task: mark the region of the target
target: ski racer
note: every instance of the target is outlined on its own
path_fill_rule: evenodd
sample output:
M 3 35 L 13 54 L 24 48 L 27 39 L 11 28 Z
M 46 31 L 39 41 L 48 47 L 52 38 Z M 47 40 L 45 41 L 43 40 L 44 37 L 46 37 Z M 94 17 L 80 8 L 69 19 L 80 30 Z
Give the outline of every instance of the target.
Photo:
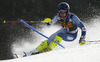
M 81 30 L 81 36 L 79 40 L 79 43 L 83 44 L 87 41 L 85 41 L 86 33 L 86 29 L 84 25 L 78 17 L 74 14 L 70 12 L 70 8 L 69 4 L 65 2 L 61 2 L 58 6 L 58 11 L 57 15 L 55 15 L 53 19 L 52 18 L 51 22 L 47 23 L 47 25 L 52 25 L 57 22 L 59 22 L 62 26 L 62 28 L 50 36 L 49 38 L 57 42 L 58 43 L 60 43 L 62 40 L 70 42 L 75 40 L 77 38 L 78 28 L 77 30 L 78 26 Z M 45 52 L 50 51 L 56 48 L 57 46 L 57 44 L 49 40 L 46 40 L 43 42 L 36 48 L 37 52 L 36 53 L 32 53 L 32 55 Z

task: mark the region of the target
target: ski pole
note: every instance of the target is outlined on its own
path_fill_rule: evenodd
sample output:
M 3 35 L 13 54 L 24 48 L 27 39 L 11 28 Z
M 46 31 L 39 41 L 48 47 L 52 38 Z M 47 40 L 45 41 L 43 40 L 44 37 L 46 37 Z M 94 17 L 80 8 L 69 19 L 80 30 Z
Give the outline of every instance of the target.
M 20 21 L 28 27 L 42 36 L 46 38 L 51 41 L 52 41 L 57 44 L 63 48 L 65 48 L 65 47 L 53 40 L 44 35 L 36 30 L 28 24 L 21 19 Z
M 87 41 L 90 42 L 100 42 L 100 40 L 95 40 L 97 41 Z
M 84 44 L 80 43 L 78 44 L 81 46 L 88 43 L 99 42 L 100 42 L 100 40 L 95 40 L 97 41 L 86 41 Z

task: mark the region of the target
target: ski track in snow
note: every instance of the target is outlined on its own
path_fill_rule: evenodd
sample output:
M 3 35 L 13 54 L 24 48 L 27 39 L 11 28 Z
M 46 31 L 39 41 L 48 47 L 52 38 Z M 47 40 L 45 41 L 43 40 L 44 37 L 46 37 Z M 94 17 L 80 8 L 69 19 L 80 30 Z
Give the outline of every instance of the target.
M 61 43 L 64 47 L 65 45 L 65 49 L 64 49 L 59 46 L 54 50 L 49 52 L 44 53 L 35 55 L 22 58 L 8 60 L 4 60 L 0 61 L 1 62 L 99 62 L 100 60 L 100 44 L 93 44 L 89 45 L 79 46 L 78 42 L 79 36 L 75 41 L 71 42 L 67 42 L 63 41 Z M 90 19 L 94 21 L 89 23 L 90 24 L 85 23 L 87 30 L 86 40 L 100 40 L 100 33 L 99 35 L 100 31 L 100 26 L 99 28 L 100 24 L 100 17 L 95 19 Z M 12 51 L 14 52 L 12 53 L 24 54 L 22 53 L 23 51 L 21 50 L 25 50 L 27 52 L 33 49 L 31 48 L 33 47 L 32 44 L 28 43 L 27 43 L 22 47 L 17 48 L 15 44 Z M 48 29 L 49 28 L 43 28 L 43 30 L 39 31 L 42 33 L 46 35 L 46 36 L 50 36 L 52 33 L 56 32 L 59 28 L 59 26 L 56 26 L 56 25 L 52 27 Z M 43 40 L 43 37 L 39 36 L 41 37 L 37 40 L 40 42 L 35 44 L 36 46 L 40 44 L 41 42 L 41 38 L 43 42 L 44 39 L 45 41 L 45 37 Z M 80 30 L 78 34 L 80 37 Z

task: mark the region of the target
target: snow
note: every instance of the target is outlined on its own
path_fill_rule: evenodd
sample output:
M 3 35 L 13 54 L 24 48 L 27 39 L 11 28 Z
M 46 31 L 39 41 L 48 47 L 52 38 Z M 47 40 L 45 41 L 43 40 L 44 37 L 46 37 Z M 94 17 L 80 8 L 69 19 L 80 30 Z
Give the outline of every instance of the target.
M 96 44 L 92 45 L 82 46 L 80 47 L 78 46 L 74 48 L 70 48 L 66 49 L 68 48 L 64 49 L 58 50 L 45 53 L 32 56 L 30 56 L 22 58 L 15 59 L 11 60 L 1 61 L 0 62 L 99 62 L 100 60 L 100 45 L 99 44 Z
M 100 44 L 95 44 L 95 43 L 88 45 L 79 46 L 78 42 L 77 42 L 79 38 L 79 36 L 75 41 L 71 42 L 67 42 L 63 41 L 61 43 L 64 47 L 65 45 L 65 49 L 64 49 L 59 46 L 54 50 L 49 52 L 44 53 L 35 55 L 22 58 L 12 59 L 8 60 L 4 60 L 0 61 L 1 62 L 99 62 L 100 60 Z M 86 38 L 87 36 L 86 40 L 100 40 L 100 33 L 99 35 L 100 31 L 100 27 L 99 29 L 100 24 L 99 24 L 100 22 L 97 22 L 100 20 L 100 17 L 95 19 L 90 19 L 95 21 L 91 22 L 88 24 L 85 23 L 85 24 L 87 28 L 87 34 Z M 22 47 L 16 47 L 18 46 L 14 45 L 12 52 L 13 50 L 13 54 L 14 53 L 22 54 L 22 50 L 24 50 L 28 52 L 28 51 L 32 49 L 33 45 L 32 47 L 32 44 L 27 43 Z M 55 29 L 59 29 L 59 26 L 54 26 L 56 27 L 51 27 L 51 28 L 47 30 L 49 31 L 41 31 L 42 33 L 48 36 L 50 36 L 50 34 L 51 34 L 55 31 L 57 30 Z M 40 39 L 37 39 L 40 41 L 42 39 L 42 40 L 46 40 L 45 39 L 40 38 Z M 38 45 L 39 43 L 35 43 L 36 46 L 36 44 Z M 42 29 L 46 29 L 48 28 L 44 28 Z M 80 31 L 79 34 L 80 36 Z M 90 24 L 92 25 L 89 25 Z M 51 33 L 48 33 L 49 32 Z

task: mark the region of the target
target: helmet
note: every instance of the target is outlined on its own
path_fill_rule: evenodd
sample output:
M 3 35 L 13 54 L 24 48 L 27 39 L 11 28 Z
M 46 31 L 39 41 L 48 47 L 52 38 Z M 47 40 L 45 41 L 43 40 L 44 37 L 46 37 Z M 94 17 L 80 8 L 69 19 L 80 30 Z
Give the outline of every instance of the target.
M 69 4 L 65 2 L 61 2 L 58 6 L 58 9 L 59 13 L 68 13 L 70 9 Z

